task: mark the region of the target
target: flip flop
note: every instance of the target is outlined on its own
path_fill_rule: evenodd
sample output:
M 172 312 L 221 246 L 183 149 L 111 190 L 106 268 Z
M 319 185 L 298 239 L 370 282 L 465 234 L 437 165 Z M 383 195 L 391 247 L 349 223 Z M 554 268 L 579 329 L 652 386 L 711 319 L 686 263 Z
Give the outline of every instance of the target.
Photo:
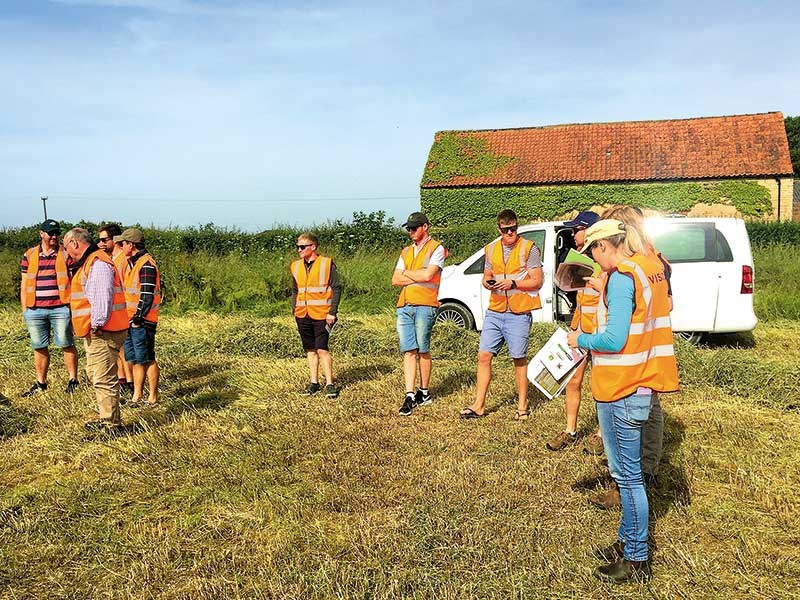
M 465 406 L 460 412 L 460 419 L 471 419 L 482 418 L 486 415 L 482 414 L 479 414 L 472 409 Z
M 514 419 L 517 421 L 523 421 L 528 419 L 530 412 L 529 410 L 523 411 L 521 411 L 517 410 Z

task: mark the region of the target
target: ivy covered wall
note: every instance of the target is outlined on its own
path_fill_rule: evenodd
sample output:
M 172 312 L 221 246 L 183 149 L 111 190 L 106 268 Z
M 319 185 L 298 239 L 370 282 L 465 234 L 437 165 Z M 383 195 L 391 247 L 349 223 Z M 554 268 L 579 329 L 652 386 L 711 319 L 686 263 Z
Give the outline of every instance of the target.
M 743 215 L 753 217 L 768 217 L 774 212 L 770 190 L 753 180 L 724 180 L 721 181 L 626 184 L 606 184 L 453 188 L 421 188 L 421 207 L 433 224 L 441 226 L 467 223 L 494 218 L 499 211 L 505 208 L 512 208 L 522 220 L 554 220 L 572 211 L 610 204 L 626 204 L 671 213 L 686 213 L 698 204 L 718 204 L 730 206 Z

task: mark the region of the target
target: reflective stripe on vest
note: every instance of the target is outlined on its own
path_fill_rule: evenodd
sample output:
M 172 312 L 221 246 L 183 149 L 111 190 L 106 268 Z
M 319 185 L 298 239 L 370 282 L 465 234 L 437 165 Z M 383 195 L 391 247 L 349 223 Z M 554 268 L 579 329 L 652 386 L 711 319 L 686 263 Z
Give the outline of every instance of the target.
M 503 248 L 499 239 L 486 246 L 485 251 L 485 260 L 491 267 L 493 278 L 498 281 L 509 279 L 518 281 L 524 279 L 527 275 L 527 261 L 534 245 L 532 241 L 520 237 L 510 252 L 506 263 L 503 259 Z M 505 312 L 509 310 L 514 313 L 520 314 L 541 308 L 541 303 L 538 291 L 524 291 L 517 288 L 504 291 L 491 291 L 490 296 L 489 310 L 497 312 Z
M 22 284 L 24 293 L 22 295 L 24 305 L 23 308 L 29 308 L 35 306 L 36 300 L 36 281 L 39 268 L 39 255 L 41 250 L 41 246 L 37 246 L 27 250 L 26 255 L 28 266 L 27 272 L 22 275 Z M 67 255 L 62 245 L 56 252 L 55 271 L 56 269 L 56 281 L 58 289 L 60 301 L 65 304 L 69 304 L 70 300 L 70 282 L 66 259 Z
M 663 275 L 664 265 L 651 257 L 636 254 L 617 265 L 617 271 L 632 278 L 634 285 L 634 307 L 627 339 L 620 353 L 607 353 L 592 351 L 592 372 L 591 385 L 594 398 L 599 401 L 614 401 L 632 394 L 641 386 L 657 392 L 677 391 L 679 384 L 676 359 L 674 350 L 666 279 Z M 607 325 L 608 311 L 604 295 L 603 302 L 598 303 L 597 318 L 597 331 L 602 334 Z
M 438 294 L 441 278 L 441 269 L 437 268 L 436 273 L 429 282 L 416 282 L 402 287 L 396 306 L 400 308 L 406 305 L 439 307 Z M 405 270 L 417 270 L 426 268 L 430 265 L 430 261 L 433 254 L 441 245 L 438 241 L 429 238 L 415 257 L 413 244 L 403 249 L 401 256 Z M 446 257 L 448 251 L 443 248 Z
M 147 321 L 153 323 L 158 323 L 160 304 L 161 306 L 161 297 L 160 274 L 154 259 L 150 254 L 143 254 L 127 272 L 124 279 L 125 288 L 124 293 L 126 304 L 126 309 L 129 320 L 134 316 L 138 308 L 141 295 L 140 274 L 142 267 L 146 264 L 153 266 L 156 272 L 156 277 L 155 288 L 153 292 L 153 301 L 150 309 L 147 314 L 141 316 Z
M 88 256 L 79 270 L 74 274 L 71 284 L 71 297 L 70 304 L 73 329 L 77 337 L 86 337 L 91 332 L 91 306 L 85 292 L 85 287 L 91 267 L 95 262 L 100 261 L 115 267 L 111 259 L 104 251 L 97 250 Z M 100 328 L 105 331 L 123 331 L 127 329 L 129 324 L 127 312 L 125 306 L 125 299 L 118 273 L 114 267 L 114 278 L 111 312 L 108 321 Z
M 298 289 L 294 312 L 295 316 L 300 318 L 308 316 L 316 321 L 325 319 L 332 304 L 333 293 L 330 283 L 331 258 L 319 255 L 312 263 L 310 269 L 306 270 L 305 263 L 301 258 L 291 264 L 290 270 L 295 281 Z

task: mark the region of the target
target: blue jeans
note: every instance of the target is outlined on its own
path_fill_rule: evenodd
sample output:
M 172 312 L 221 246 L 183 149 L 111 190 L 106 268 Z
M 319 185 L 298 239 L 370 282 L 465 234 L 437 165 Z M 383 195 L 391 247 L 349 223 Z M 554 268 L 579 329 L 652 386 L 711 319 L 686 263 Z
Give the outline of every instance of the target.
M 30 339 L 31 347 L 35 350 L 48 348 L 51 340 L 50 332 L 52 327 L 54 345 L 60 348 L 68 348 L 74 346 L 74 341 L 70 310 L 67 306 L 52 308 L 29 308 L 24 310 L 23 315 Z
M 617 539 L 624 544 L 624 554 L 626 560 L 641 561 L 648 559 L 648 545 L 649 507 L 642 476 L 641 459 L 642 429 L 648 418 L 651 406 L 652 394 L 634 394 L 613 402 L 596 402 L 597 412 L 605 451 L 611 475 L 619 486 L 622 508 L 622 516 Z
M 396 310 L 397 319 L 396 326 L 399 337 L 400 352 L 402 353 L 416 350 L 424 355 L 430 351 L 430 342 L 431 330 L 435 322 L 436 308 L 429 306 L 406 305 Z
M 527 354 L 530 333 L 532 320 L 532 316 L 530 312 L 519 314 L 508 312 L 499 312 L 487 310 L 479 342 L 479 351 L 485 351 L 496 355 L 502 347 L 504 342 L 507 346 L 511 359 L 525 358 Z

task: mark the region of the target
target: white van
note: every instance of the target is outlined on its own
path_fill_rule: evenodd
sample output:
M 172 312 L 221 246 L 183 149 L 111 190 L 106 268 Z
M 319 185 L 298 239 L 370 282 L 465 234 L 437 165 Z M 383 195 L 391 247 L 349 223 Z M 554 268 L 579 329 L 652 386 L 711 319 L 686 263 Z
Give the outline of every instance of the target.
M 670 261 L 672 269 L 673 310 L 671 314 L 673 330 L 693 342 L 699 341 L 704 333 L 721 333 L 751 331 L 758 322 L 753 309 L 753 262 L 749 239 L 743 220 L 730 218 L 686 218 L 658 217 L 646 219 L 646 228 L 658 250 Z M 444 268 L 439 293 L 440 307 L 437 314 L 437 321 L 449 321 L 468 329 L 481 330 L 490 294 L 481 284 L 484 265 L 484 253 L 481 249 L 461 263 Z M 564 227 L 563 222 L 544 222 L 519 227 L 520 235 L 534 242 L 541 251 L 544 275 L 543 285 L 540 291 L 542 309 L 533 312 L 535 322 L 570 321 L 574 307 L 575 293 L 565 293 L 554 286 L 553 278 L 559 257 L 565 254 L 565 250 L 574 246 L 570 228 Z

